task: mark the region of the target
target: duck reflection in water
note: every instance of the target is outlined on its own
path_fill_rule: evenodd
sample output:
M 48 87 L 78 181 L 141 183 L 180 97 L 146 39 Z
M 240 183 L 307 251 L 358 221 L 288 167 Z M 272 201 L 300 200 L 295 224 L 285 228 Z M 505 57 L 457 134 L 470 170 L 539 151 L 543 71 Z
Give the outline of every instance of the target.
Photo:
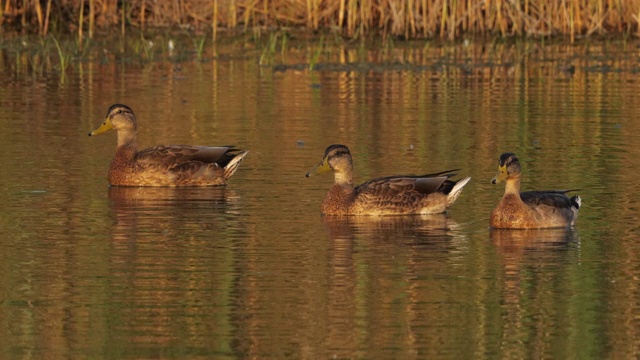
M 223 187 L 127 187 L 111 186 L 108 192 L 114 223 L 113 234 L 114 240 L 126 240 L 134 235 L 159 233 L 167 237 L 178 237 L 187 229 L 201 229 L 212 228 L 233 216 L 237 197 L 234 191 Z
M 565 253 L 574 245 L 579 244 L 579 238 L 576 230 L 571 228 L 556 228 L 554 229 L 490 229 L 490 237 L 492 242 L 502 256 L 506 271 L 508 271 L 519 268 L 521 263 L 530 261 L 534 258 L 543 262 L 553 262 L 553 258 L 560 253 Z
M 424 304 L 447 301 L 429 291 L 443 281 L 437 277 L 458 272 L 451 265 L 460 261 L 461 254 L 468 254 L 468 243 L 458 224 L 443 214 L 371 217 L 347 216 L 320 216 L 331 240 L 326 242 L 328 267 L 326 271 L 327 305 L 325 310 L 327 334 L 326 341 L 336 348 L 332 356 L 340 358 L 350 358 L 359 350 L 358 346 L 363 341 L 358 330 L 365 324 L 377 324 L 372 331 L 374 339 L 387 336 L 383 328 L 397 324 L 397 318 L 406 319 L 412 328 L 423 328 L 425 319 L 430 315 Z
M 433 247 L 445 250 L 451 247 L 467 246 L 464 235 L 457 230 L 461 227 L 445 214 L 430 214 L 428 215 L 392 216 L 376 217 L 357 217 L 323 216 L 322 220 L 332 240 L 353 240 L 357 239 L 375 241 L 381 241 L 385 243 L 407 243 L 413 245 Z
M 557 326 L 562 316 L 554 316 L 554 310 L 563 309 L 571 295 L 563 299 L 556 296 L 559 287 L 567 286 L 567 292 L 575 290 L 572 285 L 567 285 L 565 279 L 569 268 L 573 266 L 579 243 L 578 234 L 574 229 L 562 228 L 558 229 L 530 229 L 526 230 L 490 229 L 490 238 L 498 254 L 494 259 L 499 265 L 495 274 L 495 285 L 499 290 L 499 297 L 496 301 L 500 308 L 502 329 L 501 352 L 513 355 L 523 350 L 523 344 L 512 340 L 518 334 L 526 333 L 535 338 L 543 338 L 548 330 Z
M 530 250 L 560 250 L 565 249 L 572 243 L 578 243 L 578 236 L 576 230 L 572 228 L 533 229 L 500 229 L 490 228 L 490 237 L 493 244 L 500 248 L 502 252 L 520 252 Z

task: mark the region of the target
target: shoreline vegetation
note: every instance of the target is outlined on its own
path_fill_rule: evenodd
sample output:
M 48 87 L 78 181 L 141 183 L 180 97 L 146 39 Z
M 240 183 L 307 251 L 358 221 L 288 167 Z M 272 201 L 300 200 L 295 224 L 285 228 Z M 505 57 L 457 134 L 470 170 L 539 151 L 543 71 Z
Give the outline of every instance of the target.
M 400 39 L 435 39 L 458 40 L 464 37 L 529 37 L 534 38 L 563 37 L 573 42 L 577 39 L 593 36 L 621 36 L 625 38 L 640 36 L 640 0 L 396 0 L 190 0 L 168 1 L 138 0 L 0 0 L 0 34 L 4 36 L 14 34 L 76 34 L 81 42 L 85 37 L 92 38 L 98 33 L 120 31 L 123 35 L 132 28 L 144 29 L 159 28 L 186 29 L 201 33 L 211 33 L 214 43 L 221 33 L 270 32 L 289 27 L 305 29 L 312 33 L 330 31 L 349 39 L 373 36 L 392 37 Z
M 406 71 L 440 74 L 459 73 L 467 75 L 499 71 L 514 72 L 521 62 L 551 61 L 552 72 L 564 77 L 577 73 L 640 72 L 637 64 L 608 59 L 593 59 L 588 55 L 591 49 L 622 48 L 624 52 L 637 48 L 637 39 L 640 0 L 509 0 L 395 0 L 357 1 L 351 0 L 254 0 L 250 8 L 248 0 L 181 0 L 169 1 L 137 0 L 0 0 L 0 70 L 21 77 L 28 73 L 35 78 L 45 78 L 52 71 L 59 74 L 60 83 L 64 84 L 67 72 L 82 72 L 87 62 L 102 65 L 117 63 L 150 66 L 161 62 L 170 63 L 190 62 L 205 63 L 219 60 L 254 59 L 259 66 L 278 72 L 306 70 L 311 71 L 371 72 Z M 566 19 L 567 14 L 573 14 L 571 28 L 551 19 Z M 533 20 L 534 15 L 544 15 L 546 20 Z M 478 9 L 483 18 L 471 16 Z M 565 55 L 555 56 L 559 50 Z

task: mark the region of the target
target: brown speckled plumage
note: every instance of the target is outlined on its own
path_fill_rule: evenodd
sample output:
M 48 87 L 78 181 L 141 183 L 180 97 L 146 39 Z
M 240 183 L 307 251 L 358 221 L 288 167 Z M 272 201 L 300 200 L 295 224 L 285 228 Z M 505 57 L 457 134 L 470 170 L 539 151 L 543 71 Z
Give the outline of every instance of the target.
M 506 153 L 501 155 L 499 163 L 499 172 L 492 181 L 494 184 L 501 181 L 505 181 L 505 193 L 501 200 L 491 214 L 490 226 L 494 228 L 520 229 L 566 227 L 574 226 L 576 221 L 581 202 L 580 196 L 567 197 L 566 193 L 573 190 L 557 190 L 520 192 L 521 170 L 520 164 L 514 153 Z
M 326 215 L 390 215 L 413 214 L 432 214 L 445 212 L 458 197 L 462 189 L 471 178 L 466 178 L 456 181 L 448 180 L 454 174 L 450 171 L 418 176 L 393 176 L 374 179 L 357 186 L 353 186 L 353 168 L 351 155 L 349 149 L 343 145 L 332 145 L 327 148 L 322 162 L 316 167 L 315 172 L 319 173 L 330 171 L 334 171 L 335 183 L 331 188 L 322 203 L 321 212 Z
M 108 180 L 111 185 L 132 186 L 203 186 L 224 185 L 229 178 L 233 175 L 242 159 L 248 153 L 230 146 L 215 147 L 180 145 L 162 145 L 138 151 L 136 141 L 137 124 L 133 112 L 127 105 L 115 104 L 108 109 L 106 120 L 95 130 L 88 134 L 93 136 L 114 128 L 118 134 L 118 144 L 114 158 L 111 163 L 108 174 Z

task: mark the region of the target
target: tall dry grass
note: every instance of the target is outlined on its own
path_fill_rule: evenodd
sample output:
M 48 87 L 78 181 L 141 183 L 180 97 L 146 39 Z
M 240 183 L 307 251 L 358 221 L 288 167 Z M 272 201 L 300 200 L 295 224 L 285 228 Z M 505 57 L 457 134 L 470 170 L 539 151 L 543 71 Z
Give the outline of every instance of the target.
M 169 1 L 134 0 L 125 1 L 115 0 L 0 0 L 0 26 L 4 29 L 12 27 L 23 31 L 47 34 L 52 23 L 59 31 L 77 31 L 81 39 L 85 28 L 91 38 L 96 29 L 119 26 L 124 33 L 125 25 L 141 28 L 148 27 L 188 27 L 196 29 L 213 29 L 214 38 L 221 29 L 239 30 L 288 26 L 303 27 L 313 30 L 331 29 L 349 37 L 363 36 L 368 34 L 409 38 L 444 38 L 453 40 L 464 34 L 512 36 L 567 36 L 572 40 L 581 36 L 616 34 L 640 36 L 640 0 L 191 0 Z

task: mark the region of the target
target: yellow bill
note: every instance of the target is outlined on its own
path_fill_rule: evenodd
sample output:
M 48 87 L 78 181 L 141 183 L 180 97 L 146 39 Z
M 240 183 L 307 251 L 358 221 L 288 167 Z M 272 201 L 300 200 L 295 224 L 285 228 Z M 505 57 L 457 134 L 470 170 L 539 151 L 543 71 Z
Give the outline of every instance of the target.
M 113 124 L 109 118 L 107 118 L 101 125 L 92 131 L 87 135 L 92 136 L 93 136 L 101 134 L 110 130 L 113 129 Z
M 495 177 L 491 180 L 491 183 L 494 184 L 501 182 L 506 180 L 508 176 L 508 171 L 507 173 L 506 165 L 502 166 L 499 166 L 499 170 Z
M 306 177 L 310 177 L 313 174 L 317 174 L 315 175 L 321 174 L 327 172 L 331 170 L 331 168 L 328 163 L 328 158 L 325 157 L 322 162 L 321 162 L 314 168 L 308 172 L 306 173 Z

